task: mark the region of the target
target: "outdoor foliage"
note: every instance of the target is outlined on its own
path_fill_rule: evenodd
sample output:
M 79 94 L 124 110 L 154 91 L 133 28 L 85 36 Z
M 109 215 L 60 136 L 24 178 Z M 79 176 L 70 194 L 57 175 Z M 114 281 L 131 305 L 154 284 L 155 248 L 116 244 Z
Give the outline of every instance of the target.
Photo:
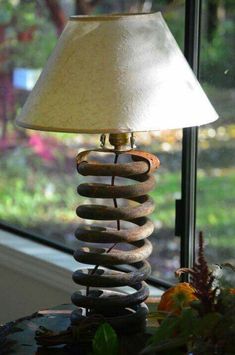
M 235 31 L 235 21 L 234 23 L 235 10 L 233 1 L 228 1 L 209 0 L 207 3 L 213 3 L 217 8 L 217 17 L 219 11 L 221 17 L 223 20 L 219 22 L 218 17 L 214 19 L 215 26 L 212 32 L 207 35 L 202 37 L 201 63 L 202 61 L 201 70 L 201 79 L 204 81 L 210 82 L 219 87 L 225 87 L 229 88 L 234 86 L 235 69 L 234 62 L 235 45 L 234 41 Z M 206 11 L 206 1 L 203 3 L 203 10 Z
M 0 27 L 4 27 L 4 39 L 0 45 L 0 54 L 5 57 L 1 64 L 1 71 L 9 72 L 16 67 L 41 68 L 43 67 L 57 40 L 56 31 L 54 26 L 49 20 L 49 14 L 45 6 L 38 7 L 34 1 L 29 2 L 19 1 L 14 6 L 14 1 L 8 0 L 4 0 L 1 3 Z

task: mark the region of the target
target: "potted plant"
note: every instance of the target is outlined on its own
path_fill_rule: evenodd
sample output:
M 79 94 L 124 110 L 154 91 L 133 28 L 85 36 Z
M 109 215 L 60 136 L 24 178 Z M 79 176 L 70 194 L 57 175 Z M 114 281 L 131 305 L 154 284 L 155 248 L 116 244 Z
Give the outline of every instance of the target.
M 176 271 L 176 275 L 180 277 L 182 273 L 190 273 L 190 283 L 179 283 L 172 287 L 163 294 L 159 303 L 157 316 L 160 324 L 148 341 L 146 348 L 140 353 L 144 355 L 162 354 L 166 355 L 171 354 L 185 354 L 196 355 L 200 354 L 213 355 L 230 355 L 235 354 L 235 288 L 226 287 L 222 287 L 220 283 L 220 279 L 222 275 L 222 267 L 229 267 L 234 270 L 233 266 L 227 263 L 222 265 L 215 265 L 209 267 L 204 256 L 203 236 L 200 232 L 199 239 L 199 247 L 198 258 L 192 269 L 183 268 Z

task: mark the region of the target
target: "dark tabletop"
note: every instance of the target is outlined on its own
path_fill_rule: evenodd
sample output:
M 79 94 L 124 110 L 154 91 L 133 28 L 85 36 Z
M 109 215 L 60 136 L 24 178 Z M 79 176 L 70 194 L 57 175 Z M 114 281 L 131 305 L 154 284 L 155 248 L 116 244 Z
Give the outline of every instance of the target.
M 75 306 L 66 304 L 54 307 L 50 309 L 37 312 L 27 317 L 19 319 L 13 322 L 8 323 L 0 327 L 0 355 L 12 354 L 23 355 L 39 354 L 44 355 L 51 354 L 56 355 L 69 354 L 84 355 L 90 353 L 89 345 L 84 351 L 84 344 L 78 344 L 75 346 L 67 346 L 63 345 L 51 348 L 41 347 L 37 345 L 35 338 L 35 331 L 41 326 L 54 331 L 65 331 L 70 325 L 70 315 Z M 142 348 L 146 338 L 144 334 L 140 337 L 139 334 L 134 334 L 130 336 L 123 336 L 119 339 L 122 350 L 120 350 L 120 354 L 125 355 L 138 354 L 139 350 L 136 350 Z

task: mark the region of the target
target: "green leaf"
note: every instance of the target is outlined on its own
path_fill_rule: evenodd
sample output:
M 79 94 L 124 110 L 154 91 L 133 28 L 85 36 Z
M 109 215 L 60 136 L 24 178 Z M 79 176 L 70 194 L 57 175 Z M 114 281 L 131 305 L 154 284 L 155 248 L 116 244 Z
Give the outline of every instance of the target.
M 147 317 L 148 327 L 159 327 L 159 319 L 160 321 L 166 318 L 169 314 L 169 312 L 157 311 L 155 312 L 150 312 Z
M 197 324 L 197 328 L 194 329 L 194 330 L 197 336 L 198 335 L 206 337 L 210 335 L 213 331 L 216 326 L 221 319 L 222 318 L 221 314 L 220 314 L 216 312 L 212 312 L 205 315 Z
M 186 308 L 181 312 L 180 319 L 180 327 L 179 332 L 181 336 L 188 336 L 188 337 L 194 333 L 194 329 L 197 329 L 198 325 L 199 319 L 197 315 L 197 311 L 191 308 Z
M 179 316 L 170 315 L 163 320 L 159 328 L 157 328 L 155 334 L 149 339 L 148 346 L 143 353 L 146 354 L 153 352 L 166 351 L 170 349 L 177 349 L 177 348 L 187 344 L 189 339 L 193 334 L 193 330 L 197 327 L 198 321 L 198 314 L 196 310 L 189 308 L 184 308 Z
M 160 352 L 171 349 L 175 349 L 185 345 L 187 344 L 187 337 L 175 337 L 175 338 L 163 340 L 161 341 L 156 345 L 150 345 L 144 349 L 141 353 L 141 355 L 146 355 L 153 352 L 153 353 Z
M 160 327 L 156 328 L 156 331 L 154 335 L 149 339 L 148 344 L 156 344 L 160 341 L 165 340 L 172 337 L 174 334 L 179 325 L 180 321 L 179 317 L 173 316 L 168 316 L 162 321 Z
M 112 327 L 107 323 L 102 323 L 98 328 L 93 339 L 92 345 L 93 347 L 93 351 L 94 355 L 107 355 L 105 354 L 113 355 L 117 355 L 118 351 L 118 338 L 116 333 Z

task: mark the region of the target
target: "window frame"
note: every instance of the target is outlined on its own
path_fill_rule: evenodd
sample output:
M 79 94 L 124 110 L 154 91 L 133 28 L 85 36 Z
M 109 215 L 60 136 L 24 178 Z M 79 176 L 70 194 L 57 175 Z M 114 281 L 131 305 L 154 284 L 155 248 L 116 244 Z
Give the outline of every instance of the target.
M 180 263 L 181 267 L 192 267 L 194 262 L 195 256 L 196 210 L 197 182 L 197 166 L 198 144 L 198 127 L 183 128 L 182 153 L 181 190 L 182 197 L 179 204 L 180 208 L 176 210 L 176 220 L 180 218 L 181 219 L 180 232 L 181 241 L 180 256 Z M 197 78 L 199 78 L 200 58 L 200 46 L 201 12 L 202 5 L 201 0 L 186 0 L 185 7 L 185 30 L 184 53 L 187 60 Z M 186 282 L 189 276 L 185 274 L 184 278 Z

